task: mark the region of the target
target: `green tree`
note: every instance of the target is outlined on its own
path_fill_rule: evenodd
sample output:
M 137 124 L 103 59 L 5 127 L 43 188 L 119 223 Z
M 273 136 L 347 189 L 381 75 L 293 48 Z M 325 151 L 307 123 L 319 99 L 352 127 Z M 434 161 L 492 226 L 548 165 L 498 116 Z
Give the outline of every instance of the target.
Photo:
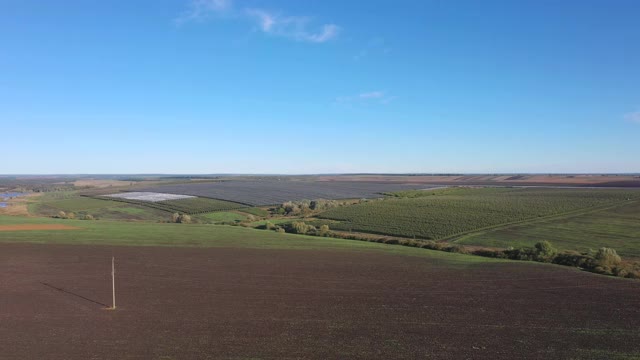
M 607 266 L 609 267 L 617 265 L 622 261 L 621 257 L 617 253 L 615 249 L 603 247 L 598 250 L 595 256 L 597 263 L 601 266 Z
M 535 260 L 547 262 L 552 260 L 557 253 L 557 249 L 555 249 L 549 241 L 542 241 L 535 244 L 536 253 L 535 256 Z

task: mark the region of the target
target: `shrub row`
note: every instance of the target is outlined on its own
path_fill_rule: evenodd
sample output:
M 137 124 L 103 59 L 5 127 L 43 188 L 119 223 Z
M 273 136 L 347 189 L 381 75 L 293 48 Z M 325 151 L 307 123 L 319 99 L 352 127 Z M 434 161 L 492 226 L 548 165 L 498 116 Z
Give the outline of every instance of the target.
M 544 262 L 576 267 L 597 273 L 622 277 L 640 279 L 640 263 L 624 262 L 614 249 L 603 247 L 597 251 L 583 252 L 569 251 L 557 252 L 548 241 L 543 241 L 536 244 L 534 248 L 529 248 L 498 250 L 475 250 L 473 254 L 487 257 Z

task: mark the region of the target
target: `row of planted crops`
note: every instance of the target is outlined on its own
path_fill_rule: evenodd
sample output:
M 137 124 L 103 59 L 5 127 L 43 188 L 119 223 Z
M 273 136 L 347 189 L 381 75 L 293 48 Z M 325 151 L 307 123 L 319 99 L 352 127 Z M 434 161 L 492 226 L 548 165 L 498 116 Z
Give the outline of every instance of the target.
M 454 188 L 450 189 L 418 192 L 411 191 L 397 194 L 384 200 L 371 201 L 351 206 L 335 208 L 319 215 L 320 218 L 337 221 L 331 223 L 331 229 L 433 239 L 440 239 L 478 229 L 551 215 L 571 212 L 625 201 L 640 197 L 640 192 L 629 190 L 597 189 L 555 189 L 533 188 Z

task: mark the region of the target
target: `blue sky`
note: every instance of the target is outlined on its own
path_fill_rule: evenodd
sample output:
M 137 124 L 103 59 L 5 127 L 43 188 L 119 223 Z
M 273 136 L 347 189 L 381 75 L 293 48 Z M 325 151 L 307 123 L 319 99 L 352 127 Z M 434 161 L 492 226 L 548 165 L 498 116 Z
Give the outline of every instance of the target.
M 156 1 L 64 1 L 0 0 L 0 128 L 2 151 L 0 173 L 306 173 L 357 172 L 640 172 L 640 2 L 634 0 L 596 1 L 298 1 L 184 0 Z

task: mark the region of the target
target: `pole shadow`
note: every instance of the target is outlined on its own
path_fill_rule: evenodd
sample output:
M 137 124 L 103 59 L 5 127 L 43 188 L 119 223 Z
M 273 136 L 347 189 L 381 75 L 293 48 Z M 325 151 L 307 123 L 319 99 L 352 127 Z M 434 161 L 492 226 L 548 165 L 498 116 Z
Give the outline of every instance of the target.
M 109 307 L 111 306 L 100 302 L 86 297 L 69 291 L 52 285 L 44 282 L 40 282 L 40 284 L 41 284 L 55 290 L 77 297 L 89 302 L 100 305 L 104 307 Z

